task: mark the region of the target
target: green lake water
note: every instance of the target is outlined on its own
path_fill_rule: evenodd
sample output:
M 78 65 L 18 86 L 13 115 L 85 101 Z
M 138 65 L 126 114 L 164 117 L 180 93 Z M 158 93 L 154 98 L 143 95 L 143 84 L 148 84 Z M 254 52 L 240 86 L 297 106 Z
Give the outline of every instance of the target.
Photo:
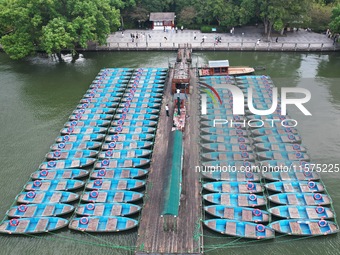
M 173 62 L 176 56 L 175 52 L 118 52 L 114 53 L 85 53 L 83 59 L 75 63 L 55 63 L 48 59 L 34 58 L 19 62 L 10 60 L 6 55 L 0 53 L 0 210 L 0 218 L 4 217 L 6 211 L 12 204 L 16 195 L 21 191 L 23 186 L 42 161 L 66 121 L 101 68 L 108 67 L 167 67 L 169 62 Z M 277 87 L 302 87 L 310 90 L 313 99 L 305 105 L 312 115 L 308 118 L 295 108 L 288 108 L 291 117 L 299 121 L 298 129 L 313 161 L 322 164 L 339 164 L 340 138 L 340 53 L 311 54 L 299 53 L 221 52 L 201 52 L 193 54 L 193 64 L 202 64 L 209 60 L 228 59 L 232 65 L 245 65 L 266 67 L 263 73 L 271 76 Z M 72 232 L 66 229 L 59 232 L 36 236 L 26 236 L 20 237 L 0 235 L 0 254 L 45 254 L 75 254 L 132 254 L 134 244 L 137 237 L 136 231 L 126 233 L 109 235 L 96 235 Z M 240 241 L 234 238 L 224 237 L 205 231 L 206 254 L 310 254 L 340 254 L 340 235 L 314 238 L 294 238 L 282 236 L 272 241 Z M 336 212 L 340 215 L 340 173 L 322 173 L 322 178 L 333 200 Z

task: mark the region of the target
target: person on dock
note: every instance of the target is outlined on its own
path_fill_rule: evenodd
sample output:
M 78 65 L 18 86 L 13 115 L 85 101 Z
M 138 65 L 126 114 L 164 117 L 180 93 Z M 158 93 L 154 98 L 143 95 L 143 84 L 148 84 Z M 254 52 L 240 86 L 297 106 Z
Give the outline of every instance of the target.
M 275 42 L 278 43 L 278 38 L 277 36 Z
M 169 108 L 167 103 L 165 107 L 167 117 L 169 117 Z

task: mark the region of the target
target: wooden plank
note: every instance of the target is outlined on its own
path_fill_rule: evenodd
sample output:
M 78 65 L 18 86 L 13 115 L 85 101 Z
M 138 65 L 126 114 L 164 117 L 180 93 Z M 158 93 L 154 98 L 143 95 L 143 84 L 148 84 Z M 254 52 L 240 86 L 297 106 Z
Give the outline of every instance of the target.
M 133 227 L 135 225 L 134 221 L 130 220 L 128 220 L 127 223 L 126 227 L 129 228 Z
M 223 217 L 227 219 L 234 219 L 234 208 L 226 208 L 224 209 L 224 213 Z
M 310 208 L 306 208 L 306 212 L 308 216 L 309 219 L 315 219 L 319 218 L 319 217 L 316 211 L 314 210 L 316 209 Z
M 67 190 L 67 181 L 59 181 L 57 185 L 56 190 Z
M 300 226 L 297 222 L 289 222 L 289 225 L 292 233 L 295 234 L 301 234 L 302 232 Z
M 62 177 L 62 178 L 69 179 L 72 177 L 72 171 L 64 171 Z
M 33 206 L 32 207 L 30 206 L 29 205 L 24 213 L 24 217 L 33 217 L 37 209 L 37 207 Z
M 130 178 L 130 170 L 123 169 L 121 173 L 121 178 Z
M 124 198 L 124 193 L 122 192 L 117 192 L 114 196 L 114 202 L 123 202 Z
M 242 221 L 252 221 L 252 214 L 253 216 L 252 210 L 242 210 Z
M 117 230 L 117 218 L 109 218 L 106 225 L 106 230 L 112 230 L 110 231 Z
M 132 160 L 124 160 L 124 167 L 133 167 L 133 164 Z
M 224 205 L 230 205 L 230 196 L 227 194 L 221 194 L 221 204 Z
M 317 222 L 311 222 L 307 225 L 309 225 L 310 230 L 313 235 L 318 235 L 322 234 L 321 230 Z
M 94 214 L 94 215 L 99 216 L 103 216 L 104 208 L 105 210 L 105 205 L 95 205 Z
M 238 196 L 238 205 L 241 206 L 248 206 L 249 204 L 247 197 L 248 196 Z
M 317 200 L 313 200 L 315 199 L 311 196 L 309 195 L 304 195 L 304 199 L 305 199 L 307 205 L 314 205 L 318 204 Z
M 16 228 L 16 232 L 20 233 L 24 233 L 29 225 L 30 221 L 28 220 L 19 220 L 19 223 Z
M 298 201 L 295 195 L 293 194 L 287 194 L 287 199 L 289 204 L 292 205 L 297 205 L 298 203 Z
M 238 184 L 238 189 L 239 189 L 238 193 L 249 193 L 249 191 L 247 187 L 247 184 Z
M 231 187 L 229 183 L 223 183 L 222 186 L 222 192 L 228 193 L 231 192 Z
M 245 236 L 248 237 L 256 237 L 256 230 L 254 225 L 246 224 L 245 225 Z
M 99 192 L 97 199 L 94 201 L 99 202 L 106 202 L 107 198 L 107 193 L 105 192 Z
M 103 181 L 100 189 L 103 190 L 110 190 L 111 188 L 111 184 L 112 184 L 110 180 L 106 180 L 104 179 Z
M 55 211 L 55 206 L 53 205 L 46 205 L 46 206 L 45 208 L 42 216 L 48 216 L 53 215 L 54 209 Z
M 236 235 L 236 223 L 234 222 L 227 222 L 226 225 L 226 233 L 233 234 L 231 235 Z
M 35 231 L 40 232 L 46 231 L 47 229 L 47 228 L 49 221 L 48 219 L 41 218 L 38 222 L 38 223 L 35 228 Z
M 299 184 L 301 191 L 302 192 L 306 192 L 304 193 L 311 192 L 311 190 L 308 186 L 308 184 L 303 184 L 299 183 Z
M 299 211 L 296 207 L 289 207 L 288 210 L 290 218 L 300 218 Z
M 89 222 L 87 226 L 87 230 L 94 231 L 96 231 L 98 229 L 99 219 L 100 218 L 93 218 L 88 220 L 90 221 Z
M 117 216 L 121 215 L 122 209 L 122 205 L 116 204 L 114 205 L 113 206 L 111 211 L 111 215 L 115 215 Z
M 285 184 L 287 183 L 283 184 L 283 192 L 294 192 L 295 191 L 293 186 L 291 186 L 293 185 L 289 183 Z
M 62 194 L 60 193 L 53 193 L 53 194 L 50 200 L 51 203 L 56 203 L 60 202 L 61 198 L 62 198 Z
M 123 190 L 127 189 L 127 181 L 123 180 L 121 180 L 119 181 L 117 186 L 119 190 Z
M 80 165 L 80 160 L 72 160 L 71 167 L 73 168 L 81 166 Z
M 286 172 L 281 172 L 280 175 L 282 181 L 287 181 L 291 179 L 288 173 Z

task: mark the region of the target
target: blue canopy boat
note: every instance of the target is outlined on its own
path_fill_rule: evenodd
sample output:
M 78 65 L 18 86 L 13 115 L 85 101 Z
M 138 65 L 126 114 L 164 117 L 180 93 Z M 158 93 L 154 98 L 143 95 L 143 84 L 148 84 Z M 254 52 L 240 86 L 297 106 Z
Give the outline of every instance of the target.
M 254 136 L 274 135 L 289 135 L 287 134 L 299 135 L 299 133 L 297 129 L 293 128 L 289 128 L 281 127 L 278 128 L 272 127 L 268 128 L 262 128 L 252 129 L 251 131 L 251 135 Z
M 19 203 L 32 204 L 53 203 L 69 203 L 79 199 L 79 195 L 78 194 L 64 191 L 52 191 L 48 192 L 42 191 L 29 191 L 27 192 L 22 192 L 17 195 L 15 199 Z
M 114 120 L 116 121 L 112 121 L 111 124 L 113 126 L 120 126 L 137 127 L 156 127 L 158 123 L 158 121 L 144 120 Z
M 105 143 L 103 144 L 101 149 L 104 150 L 113 150 L 111 149 L 120 150 L 141 149 L 150 148 L 152 145 L 153 147 L 153 142 L 148 141 L 144 141 L 126 140 L 128 141 L 120 142 L 115 142 Z
M 316 220 L 291 219 L 287 220 L 281 220 L 273 222 L 268 225 L 277 232 L 284 234 L 300 236 L 318 236 L 332 234 L 339 232 L 339 226 L 334 222 L 323 220 Z
M 79 204 L 75 211 L 76 215 L 93 216 L 128 216 L 136 213 L 141 211 L 141 207 L 137 205 L 126 203 L 89 203 L 85 204 Z
M 113 117 L 116 119 L 121 119 L 125 121 L 128 120 L 156 120 L 160 117 L 158 115 L 152 114 L 136 114 L 129 113 L 125 114 L 117 114 Z
M 73 168 L 81 168 L 92 165 L 96 160 L 97 159 L 89 158 L 79 158 L 75 159 L 62 160 L 43 162 L 41 165 L 40 163 L 39 169 L 43 170 L 46 169 L 54 169 Z
M 309 171 L 295 171 L 293 172 L 263 172 L 262 175 L 265 179 L 273 181 L 299 181 L 318 180 L 320 179 L 320 175 L 318 173 Z
M 105 127 L 67 127 L 69 128 L 65 128 L 61 129 L 60 133 L 63 135 L 71 135 L 79 134 L 84 135 L 88 134 L 101 133 L 105 133 L 107 132 L 107 128 Z
M 66 142 L 56 143 L 50 146 L 50 149 L 53 150 L 76 150 L 74 149 L 81 150 L 90 150 L 97 149 L 102 146 L 102 142 L 86 141 L 79 141 L 75 142 Z
M 244 151 L 249 152 L 253 151 L 253 148 L 249 145 L 241 143 L 239 144 L 220 143 L 204 143 L 200 145 L 202 146 L 201 147 L 207 150 L 209 150 L 217 152 L 240 152 Z
M 50 152 L 45 155 L 45 158 L 49 160 L 65 160 L 79 158 L 87 158 L 96 157 L 98 153 L 98 151 L 96 150 L 79 150 L 75 149 L 77 150 L 58 150 Z
M 261 177 L 259 173 L 247 172 L 244 171 L 240 172 L 227 171 L 223 172 L 219 171 L 205 171 L 207 172 L 202 172 L 203 177 L 219 181 L 223 181 L 240 182 L 247 182 L 245 181 L 257 182 L 261 180 Z
M 0 225 L 0 233 L 9 234 L 35 234 L 48 232 L 57 230 L 65 227 L 68 225 L 69 221 L 65 219 L 57 217 L 34 217 L 32 218 L 24 218 L 7 220 L 3 221 Z
M 86 187 L 87 189 L 104 190 L 132 190 L 141 188 L 145 186 L 145 181 L 134 179 L 110 179 L 104 178 L 106 179 L 101 179 L 91 180 L 87 182 Z
M 259 193 L 264 191 L 264 188 L 259 183 L 247 182 L 232 182 L 222 181 L 219 181 L 215 182 L 211 182 L 203 184 L 203 188 L 209 191 L 209 192 L 238 193 Z
M 146 165 L 150 163 L 150 161 L 149 159 L 141 158 L 124 158 L 122 159 L 104 159 L 100 161 L 99 161 L 95 164 L 95 168 L 99 169 L 102 168 L 126 168 L 141 167 Z
M 98 154 L 98 158 L 101 159 L 115 159 L 134 158 L 143 158 L 149 157 L 149 156 L 152 152 L 152 150 L 140 149 L 120 150 L 119 150 L 113 149 L 115 150 L 111 150 L 103 151 Z
M 100 191 L 94 190 L 91 191 L 83 193 L 81 199 L 83 202 L 100 203 L 111 203 L 115 202 L 124 203 L 129 203 L 137 201 L 143 198 L 144 195 L 142 193 L 131 191 L 121 190 L 123 191 L 115 190 L 102 190 Z
M 104 139 L 105 138 L 105 134 L 75 134 L 73 135 L 65 135 L 59 136 L 56 138 L 56 142 L 73 142 L 90 141 L 100 141 Z
M 212 230 L 221 234 L 244 238 L 255 239 L 268 239 L 275 238 L 275 234 L 274 230 L 268 227 L 261 224 L 252 223 L 226 219 L 212 219 L 210 220 L 206 220 L 203 222 L 205 226 Z
M 88 217 L 76 218 L 70 220 L 69 227 L 71 229 L 84 232 L 119 232 L 129 230 L 133 228 L 138 226 L 138 221 L 136 220 L 125 217 L 113 216 L 92 216 Z
M 298 143 L 300 144 L 302 140 L 300 136 L 291 134 L 288 134 L 284 135 L 269 135 L 254 137 L 253 139 L 254 143 Z
M 145 141 L 152 140 L 156 137 L 155 136 L 154 134 L 142 134 L 144 133 L 138 134 L 123 134 L 119 133 L 121 134 L 109 135 L 105 137 L 105 141 L 110 142 L 116 142 L 133 141 L 131 140 L 138 141 Z
M 77 114 L 75 115 L 70 115 L 69 118 L 71 120 L 82 120 L 80 121 L 89 120 L 110 120 L 114 117 L 113 116 L 112 114 Z
M 306 153 L 307 151 L 306 147 L 303 146 L 299 144 L 281 143 L 257 143 L 253 145 L 257 151 L 277 151 L 296 152 L 302 152 Z
M 201 132 L 223 136 L 232 136 L 237 138 L 237 136 L 246 136 L 248 135 L 246 130 L 231 128 L 226 127 L 224 128 L 218 128 L 211 127 L 207 128 L 201 128 Z
M 203 142 L 213 143 L 230 144 L 250 144 L 250 140 L 247 138 L 242 136 L 238 136 L 230 135 L 231 136 L 225 135 L 202 135 L 201 138 Z M 202 145 L 203 147 L 203 144 Z
M 305 153 L 301 152 L 295 152 L 277 151 L 265 151 L 261 152 L 257 152 L 256 154 L 260 161 L 265 160 L 279 160 L 298 161 L 300 160 L 305 161 L 309 161 L 310 159 L 309 155 Z
M 69 121 L 64 124 L 65 127 L 82 127 L 86 126 L 95 127 L 104 127 L 109 125 L 110 123 L 110 121 L 108 120 L 86 120 L 82 121 L 72 120 L 73 121 Z
M 330 196 L 324 194 L 316 193 L 279 193 L 281 194 L 276 194 L 268 196 L 268 199 L 272 202 L 277 204 L 286 205 L 310 205 L 314 206 L 321 205 L 328 205 L 332 203 Z
M 324 187 L 321 183 L 312 181 L 283 181 L 279 182 L 273 182 L 265 184 L 265 188 L 272 191 L 277 192 L 283 192 L 287 193 L 296 192 L 322 192 L 324 191 Z
M 215 217 L 228 219 L 241 221 L 254 222 L 258 223 L 259 222 L 267 222 L 271 220 L 270 214 L 266 211 L 258 209 L 243 207 L 232 206 L 218 205 L 212 205 L 208 206 L 205 206 L 204 209 L 205 211 Z
M 255 161 L 255 157 L 253 153 L 249 153 L 245 151 L 241 151 L 243 152 L 213 152 L 205 153 L 201 154 L 202 158 L 206 160 L 212 160 L 229 161 L 227 160 L 234 161 Z
M 40 217 L 59 216 L 64 215 L 73 212 L 74 208 L 74 206 L 67 204 L 58 203 L 54 204 L 50 204 L 46 203 L 48 204 L 23 204 L 16 206 L 11 207 L 6 213 L 7 217 L 24 218 Z
M 65 179 L 55 179 L 51 180 L 39 180 L 31 181 L 27 182 L 24 186 L 24 189 L 28 191 L 30 190 L 39 191 L 68 191 L 78 189 L 84 186 L 85 184 L 84 182 L 79 180 Z
M 243 194 L 223 193 L 213 193 L 209 194 L 203 195 L 203 199 L 211 203 L 215 204 L 219 204 L 229 206 L 251 207 L 258 207 L 266 205 L 266 201 L 265 197 L 253 194 Z
M 111 168 L 107 168 L 105 169 L 93 170 L 91 173 L 90 177 L 96 179 L 100 178 L 119 179 L 123 179 L 130 178 L 130 179 L 143 177 L 148 174 L 148 170 L 136 168 L 117 168 L 109 169 Z
M 109 133 L 113 134 L 117 133 L 122 134 L 132 134 L 149 133 L 155 133 L 156 129 L 157 128 L 149 127 L 129 127 L 120 126 L 116 127 L 113 127 L 109 128 Z
M 36 171 L 31 174 L 31 178 L 34 179 L 44 179 L 48 180 L 55 179 L 72 179 L 83 178 L 89 175 L 89 171 L 81 169 L 57 169 L 53 170 L 44 170 Z
M 279 206 L 273 207 L 268 209 L 269 213 L 278 217 L 280 217 L 290 219 L 330 219 L 335 217 L 335 214 L 331 208 L 319 206 L 299 206 L 294 205 L 290 206 Z

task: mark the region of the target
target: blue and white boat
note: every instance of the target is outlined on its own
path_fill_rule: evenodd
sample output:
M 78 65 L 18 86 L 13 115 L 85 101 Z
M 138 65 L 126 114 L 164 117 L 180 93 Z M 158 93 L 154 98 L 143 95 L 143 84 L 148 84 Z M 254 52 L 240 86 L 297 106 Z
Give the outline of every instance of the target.
M 251 130 L 251 135 L 254 136 L 274 135 L 289 135 L 287 134 L 299 135 L 299 133 L 297 129 L 293 128 L 287 128 L 281 127 L 277 128 L 275 127 L 272 127 L 268 128 L 259 128 Z
M 210 203 L 223 205 L 230 206 L 251 207 L 258 207 L 266 205 L 266 201 L 267 202 L 265 197 L 253 194 L 242 194 L 222 193 L 213 193 L 209 194 L 203 195 L 203 199 Z
M 140 149 L 151 148 L 149 147 L 153 146 L 153 142 L 148 141 L 144 141 L 126 140 L 128 141 L 118 142 L 113 142 L 105 143 L 103 144 L 101 149 L 104 150 L 124 150 L 136 149 Z
M 269 135 L 254 137 L 253 139 L 254 143 L 296 143 L 300 144 L 302 140 L 300 136 L 298 135 L 291 134 L 287 134 L 285 135 Z
M 49 160 L 66 160 L 80 158 L 87 158 L 96 157 L 98 153 L 98 151 L 96 150 L 89 150 L 85 149 L 83 150 L 79 150 L 75 149 L 77 150 L 57 150 L 50 152 L 45 155 L 45 158 Z
M 108 120 L 86 120 L 82 121 L 72 120 L 74 121 L 69 121 L 64 124 L 65 127 L 82 127 L 86 126 L 99 127 L 104 127 L 109 125 L 110 123 L 110 121 Z
M 117 126 L 140 127 L 156 127 L 158 123 L 158 121 L 146 120 L 114 120 L 116 121 L 112 121 L 111 124 L 113 126 Z
M 57 179 L 78 179 L 83 178 L 89 175 L 89 171 L 81 169 L 56 169 L 54 170 L 44 170 L 36 171 L 31 174 L 31 178 L 35 180 L 36 179 L 44 179 L 48 180 Z
M 71 120 L 76 120 L 80 121 L 89 120 L 110 120 L 114 117 L 113 116 L 112 114 L 77 114 L 75 115 L 70 115 L 69 118 Z
M 43 162 L 44 163 L 40 164 L 39 169 L 43 170 L 46 169 L 54 169 L 73 168 L 81 168 L 92 165 L 97 160 L 93 158 L 77 158 L 75 159 L 62 160 Z
M 149 157 L 152 152 L 152 150 L 140 149 L 120 150 L 113 149 L 115 150 L 111 150 L 103 151 L 98 154 L 98 158 L 101 159 L 115 159 L 134 158 L 145 158 Z
M 297 192 L 323 192 L 325 189 L 323 185 L 321 183 L 312 181 L 281 181 L 277 182 L 273 182 L 265 184 L 265 188 L 271 191 L 276 192 L 282 192 L 286 193 Z
M 253 153 L 249 153 L 245 151 L 241 151 L 243 152 L 216 152 L 202 153 L 201 155 L 203 159 L 213 161 L 218 161 L 216 160 L 223 161 L 229 161 L 227 160 L 234 161 L 255 161 L 255 156 Z
M 74 201 L 79 199 L 79 195 L 78 194 L 64 191 L 53 191 L 49 192 L 41 191 L 30 191 L 26 192 L 22 192 L 17 195 L 15 199 L 18 203 L 31 204 L 53 203 L 70 203 Z
M 74 135 L 79 134 L 83 135 L 99 133 L 105 133 L 107 132 L 107 128 L 105 127 L 67 127 L 69 128 L 64 128 L 60 130 L 60 133 L 63 135 Z
M 104 168 L 132 168 L 136 167 L 136 168 L 144 166 L 150 163 L 150 159 L 140 158 L 122 158 L 120 159 L 104 159 L 100 161 L 99 161 L 95 164 L 95 168 L 99 169 Z
M 265 160 L 279 160 L 298 161 L 309 161 L 310 159 L 309 155 L 305 153 L 297 151 L 297 152 L 277 151 L 265 151 L 261 152 L 257 152 L 256 155 L 260 161 Z
M 56 142 L 73 142 L 90 141 L 101 141 L 105 138 L 105 134 L 76 134 L 72 135 L 65 135 L 59 136 L 56 138 Z
M 232 182 L 222 181 L 219 181 L 215 182 L 211 182 L 203 184 L 203 188 L 209 191 L 210 192 L 217 192 L 222 193 L 220 192 L 227 193 L 259 193 L 264 191 L 264 189 L 261 184 L 257 183 L 249 182 Z
M 306 147 L 299 144 L 281 143 L 257 143 L 253 145 L 257 151 L 277 151 L 296 152 L 301 152 L 305 153 L 307 152 L 307 148 Z
M 201 136 L 202 142 L 212 143 L 229 144 L 250 144 L 250 140 L 247 138 L 242 136 L 226 135 L 203 135 Z M 203 144 L 202 145 L 203 147 Z
M 262 175 L 265 179 L 273 181 L 307 181 L 311 180 L 313 181 L 318 180 L 320 179 L 320 175 L 318 173 L 309 171 L 304 171 L 284 172 L 280 172 L 274 171 L 276 172 L 263 172 Z
M 205 178 L 212 179 L 218 181 L 242 182 L 248 182 L 246 181 L 253 182 L 258 182 L 262 179 L 259 173 L 241 171 L 237 172 L 233 171 L 204 171 L 206 172 L 201 172 L 203 177 Z
M 335 213 L 334 212 L 331 208 L 320 206 L 299 206 L 294 205 L 290 206 L 278 206 L 270 208 L 268 210 L 272 215 L 283 218 L 292 219 L 330 219 L 335 217 Z
M 104 178 L 106 179 L 100 178 L 102 179 L 91 180 L 87 182 L 86 187 L 87 189 L 102 190 L 133 190 L 141 188 L 145 186 L 145 181 L 134 179 L 112 179 Z
M 151 109 L 146 108 L 142 109 L 134 108 L 118 108 L 117 111 L 117 113 L 123 114 L 121 113 L 138 114 L 148 114 L 157 115 L 159 114 L 159 110 L 157 109 Z
M 36 180 L 27 182 L 24 186 L 24 189 L 28 191 L 30 190 L 37 191 L 68 191 L 77 189 L 82 188 L 85 184 L 84 182 L 79 180 L 65 179 L 54 179 L 52 180 Z
M 105 137 L 105 141 L 110 142 L 121 142 L 134 140 L 135 141 L 147 141 L 152 140 L 156 137 L 155 136 L 154 134 L 147 134 L 143 133 L 137 134 L 139 133 L 129 134 L 124 134 L 118 133 L 120 134 L 109 135 Z
M 47 203 L 48 204 L 41 203 L 43 204 L 23 204 L 16 206 L 11 207 L 6 213 L 7 217 L 22 218 L 42 217 L 59 216 L 67 214 L 68 214 L 74 211 L 74 206 L 68 204 L 58 203 L 53 204 Z
M 50 149 L 53 150 L 92 150 L 97 149 L 102 146 L 102 142 L 88 141 L 78 141 L 76 142 L 64 142 L 56 143 L 50 146 Z
M 111 203 L 115 202 L 124 203 L 129 203 L 137 201 L 143 198 L 143 193 L 136 192 L 132 191 L 121 190 L 103 190 L 99 191 L 95 190 L 91 190 L 93 191 L 84 192 L 81 197 L 82 202 L 99 203 Z
M 86 204 L 79 204 L 75 211 L 76 215 L 91 216 L 128 216 L 137 213 L 141 211 L 141 207 L 137 205 L 126 203 L 88 203 Z
M 156 120 L 160 117 L 158 115 L 152 114 L 135 114 L 129 113 L 125 114 L 124 113 L 120 114 L 117 114 L 113 117 L 118 120 L 120 119 L 124 121 L 129 120 Z
M 149 127 L 133 127 L 135 126 L 129 127 L 119 126 L 117 127 L 112 127 L 108 130 L 110 134 L 132 134 L 149 133 L 155 133 L 156 129 L 157 128 Z
M 253 151 L 253 148 L 249 145 L 241 143 L 237 144 L 221 143 L 201 143 L 201 147 L 207 150 L 218 152 L 242 152 L 244 151 L 249 152 Z
M 268 196 L 268 199 L 272 202 L 277 204 L 286 205 L 308 205 L 315 206 L 324 205 L 328 205 L 332 203 L 332 201 L 329 195 L 317 193 L 279 193 L 281 194 L 276 194 Z
M 235 137 L 240 136 L 246 136 L 248 135 L 246 130 L 239 129 L 235 128 L 226 128 L 228 127 L 222 128 L 218 128 L 211 127 L 207 128 L 201 128 L 201 131 L 208 134 L 212 134 L 220 136 L 231 136 Z
M 122 179 L 131 178 L 129 179 L 139 178 L 143 177 L 148 174 L 148 170 L 136 168 L 117 168 L 109 169 L 111 168 L 107 168 L 103 169 L 93 170 L 90 175 L 91 178 L 97 179 L 101 178 L 118 179 Z

